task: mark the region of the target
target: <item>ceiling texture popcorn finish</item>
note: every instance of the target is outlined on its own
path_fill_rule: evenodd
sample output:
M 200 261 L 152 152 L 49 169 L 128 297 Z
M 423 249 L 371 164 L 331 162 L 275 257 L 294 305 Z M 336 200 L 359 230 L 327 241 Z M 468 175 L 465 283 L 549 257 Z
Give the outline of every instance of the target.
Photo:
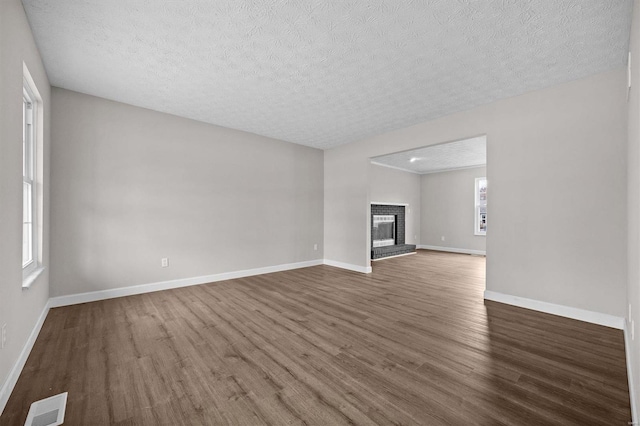
M 372 163 L 420 174 L 424 174 L 482 166 L 486 165 L 486 135 L 454 142 L 439 144 L 413 150 L 401 152 L 373 158 Z
M 179 1 L 135 0 L 22 0 L 52 85 L 193 119 L 323 149 L 376 135 L 507 97 L 624 66 L 626 62 L 632 6 L 632 0 L 417 0 L 280 0 L 185 0 Z

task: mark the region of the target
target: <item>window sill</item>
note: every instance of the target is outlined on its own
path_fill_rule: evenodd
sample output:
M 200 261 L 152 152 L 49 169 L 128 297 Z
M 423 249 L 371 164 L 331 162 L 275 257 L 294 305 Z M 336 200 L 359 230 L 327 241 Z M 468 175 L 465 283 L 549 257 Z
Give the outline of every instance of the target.
M 36 269 L 26 277 L 23 279 L 22 288 L 23 289 L 29 289 L 36 280 L 45 269 L 42 265 Z

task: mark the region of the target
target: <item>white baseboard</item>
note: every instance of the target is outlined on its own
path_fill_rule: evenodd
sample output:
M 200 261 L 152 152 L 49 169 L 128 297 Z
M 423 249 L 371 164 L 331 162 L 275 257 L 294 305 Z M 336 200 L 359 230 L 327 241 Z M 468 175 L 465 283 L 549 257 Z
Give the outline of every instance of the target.
M 623 330 L 624 328 L 625 319 L 621 317 L 590 311 L 572 307 L 545 302 L 491 291 L 485 290 L 484 295 L 484 299 L 498 302 L 555 315 L 618 329 Z
M 120 297 L 140 294 L 183 287 L 203 284 L 220 281 L 296 269 L 320 265 L 324 263 L 321 259 L 316 260 L 251 269 L 189 278 L 180 279 L 111 289 L 54 297 L 50 299 L 50 308 L 90 302 Z
M 625 348 L 628 383 L 630 400 L 632 419 L 632 423 L 630 424 L 636 425 L 640 424 L 640 419 L 636 402 L 636 395 L 634 382 L 634 378 L 636 373 L 634 370 L 633 363 L 631 357 L 631 338 L 628 326 L 628 322 L 624 320 L 624 328 L 623 330 L 624 334 Z
M 479 255 L 486 255 L 486 250 L 477 250 L 458 248 L 445 247 L 429 245 L 417 245 L 417 249 L 423 249 L 439 251 L 458 253 L 466 254 Z
M 6 380 L 0 389 L 0 414 L 3 412 L 13 390 L 24 367 L 37 338 L 51 306 L 49 300 L 45 305 L 42 311 L 18 358 L 10 372 Z
M 331 266 L 349 270 L 362 273 L 372 273 L 372 266 L 365 267 L 357 265 L 345 263 L 327 259 L 323 259 L 323 264 Z

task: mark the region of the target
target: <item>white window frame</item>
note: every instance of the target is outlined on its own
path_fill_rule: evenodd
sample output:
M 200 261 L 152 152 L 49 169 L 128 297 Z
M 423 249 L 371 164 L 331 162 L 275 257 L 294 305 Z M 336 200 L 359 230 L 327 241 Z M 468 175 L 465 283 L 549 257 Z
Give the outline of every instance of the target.
M 40 180 L 42 176 L 41 169 L 41 142 L 43 121 L 41 116 L 42 112 L 42 100 L 30 74 L 24 64 L 23 93 L 23 211 L 22 217 L 23 249 L 22 263 L 23 275 L 22 288 L 29 288 L 38 276 L 44 270 L 41 260 L 40 251 L 42 231 L 42 210 L 40 205 L 42 197 L 40 191 L 42 184 Z M 27 224 L 30 229 L 28 240 L 25 239 Z
M 480 177 L 475 179 L 475 207 L 474 218 L 475 216 L 474 225 L 474 235 L 482 236 L 486 236 L 487 214 L 487 198 L 488 194 L 486 190 L 484 198 L 485 199 L 481 199 L 481 195 L 480 190 L 481 182 L 485 182 L 486 187 L 488 188 L 488 182 L 486 177 Z M 484 229 L 481 228 L 482 222 L 482 218 L 484 214 Z

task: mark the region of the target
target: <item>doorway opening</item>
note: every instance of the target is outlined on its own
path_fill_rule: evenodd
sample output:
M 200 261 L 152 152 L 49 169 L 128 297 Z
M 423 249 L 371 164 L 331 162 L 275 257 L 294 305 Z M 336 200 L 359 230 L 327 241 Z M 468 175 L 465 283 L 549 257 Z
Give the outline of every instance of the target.
M 375 212 L 374 205 L 392 205 L 403 206 L 404 211 L 403 244 L 413 244 L 419 250 L 429 250 L 487 256 L 486 246 L 490 225 L 490 209 L 489 180 L 487 176 L 487 138 L 485 134 L 473 137 L 431 145 L 371 158 L 370 175 L 370 203 L 371 237 L 369 241 L 374 261 L 374 249 L 388 245 L 397 245 L 398 224 L 395 215 Z

